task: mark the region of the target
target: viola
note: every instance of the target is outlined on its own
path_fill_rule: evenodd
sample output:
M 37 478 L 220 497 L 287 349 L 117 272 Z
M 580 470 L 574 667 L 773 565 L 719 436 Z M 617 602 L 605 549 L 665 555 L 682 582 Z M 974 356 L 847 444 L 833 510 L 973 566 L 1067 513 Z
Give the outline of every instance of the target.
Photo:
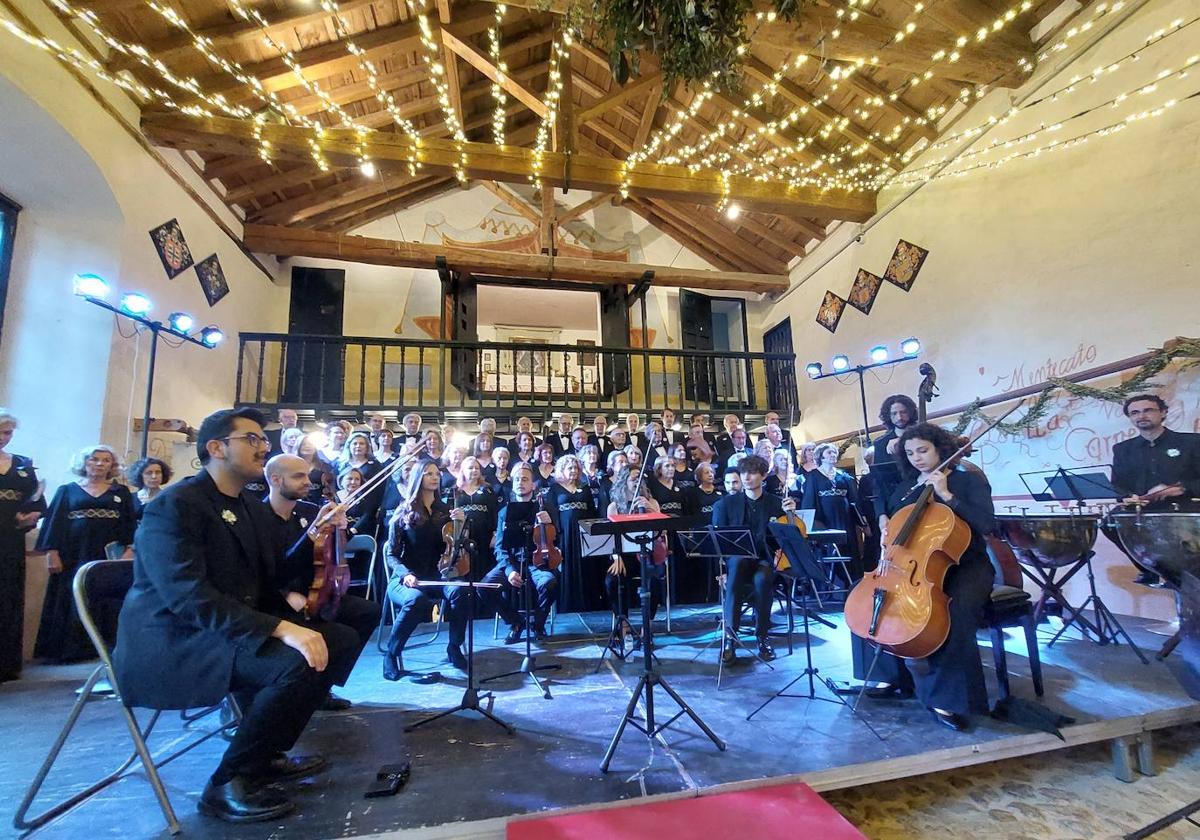
M 780 524 L 796 528 L 802 537 L 807 537 L 807 530 L 803 520 L 798 517 L 794 510 L 785 510 L 783 514 L 773 521 Z M 791 563 L 782 549 L 777 549 L 774 558 L 775 572 L 785 572 L 791 568 Z
M 351 571 L 346 561 L 346 536 L 344 528 L 334 527 L 330 521 L 319 526 L 313 550 L 314 560 L 314 573 L 303 613 L 310 621 L 318 618 L 331 621 L 339 609 L 341 597 L 348 591 L 351 581 Z
M 473 545 L 470 540 L 466 520 L 452 520 L 442 527 L 442 535 L 446 548 L 438 562 L 438 571 L 442 578 L 446 580 L 465 578 L 470 574 Z
M 547 568 L 551 571 L 557 570 L 563 562 L 563 557 L 561 551 L 555 544 L 557 533 L 556 528 L 550 523 L 545 523 L 535 520 L 532 535 L 534 547 L 531 563 L 535 568 Z M 538 494 L 539 512 L 545 511 L 544 497 Z

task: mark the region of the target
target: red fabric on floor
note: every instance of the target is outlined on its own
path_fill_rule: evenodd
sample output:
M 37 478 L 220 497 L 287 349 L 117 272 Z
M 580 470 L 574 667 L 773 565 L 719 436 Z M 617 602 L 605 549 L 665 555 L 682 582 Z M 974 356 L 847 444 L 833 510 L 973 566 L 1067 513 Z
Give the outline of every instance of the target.
M 824 840 L 867 840 L 863 835 L 806 784 L 783 784 L 750 790 L 643 804 L 634 804 L 580 813 L 509 822 L 507 829 L 507 840 L 666 840 L 675 837 L 701 837 L 707 840 L 751 836 L 767 838 L 814 837 Z

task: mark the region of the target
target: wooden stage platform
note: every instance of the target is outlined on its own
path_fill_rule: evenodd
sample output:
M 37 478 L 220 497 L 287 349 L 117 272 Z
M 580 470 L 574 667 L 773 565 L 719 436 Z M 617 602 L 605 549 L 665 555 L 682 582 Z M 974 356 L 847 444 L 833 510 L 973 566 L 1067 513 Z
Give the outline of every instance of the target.
M 684 717 L 654 743 L 628 729 L 607 775 L 598 766 L 642 669 L 640 661 L 596 663 L 610 624 L 607 614 L 563 615 L 539 662 L 564 666 L 550 675 L 553 699 L 546 700 L 524 677 L 497 681 L 494 711 L 518 728 L 513 736 L 469 711 L 405 735 L 403 728 L 426 712 L 457 704 L 465 680 L 443 663 L 445 634 L 405 655 L 409 669 L 442 670 L 441 682 L 382 681 L 380 657 L 371 645 L 342 694 L 356 703 L 348 713 L 318 714 L 298 749 L 321 752 L 333 762 L 332 770 L 297 787 L 298 812 L 277 824 L 234 827 L 201 818 L 194 804 L 224 745 L 215 738 L 167 767 L 162 774 L 188 838 L 291 838 L 391 836 L 418 838 L 502 838 L 508 821 L 553 810 L 614 807 L 645 796 L 672 800 L 799 780 L 823 791 L 1125 737 L 1200 721 L 1200 704 L 1189 698 L 1163 663 L 1142 664 L 1126 646 L 1099 646 L 1070 632 L 1047 650 L 1057 619 L 1040 631 L 1047 705 L 1078 720 L 1062 731 L 1066 740 L 989 719 L 977 720 L 969 733 L 955 733 L 936 725 L 917 701 L 864 701 L 859 711 L 881 739 L 841 704 L 780 697 L 747 723 L 746 715 L 804 669 L 801 634 L 791 657 L 781 636 L 773 671 L 743 653 L 718 690 L 715 610 L 675 608 L 672 634 L 659 633 L 661 672 L 729 746 L 721 753 Z M 87 667 L 32 667 L 22 681 L 0 685 L 0 726 L 8 736 L 0 762 L 0 798 L 4 826 L 67 713 Z M 145 778 L 134 773 L 40 831 L 35 837 L 133 838 L 167 836 Z M 91 703 L 45 795 L 63 796 L 118 764 L 129 742 L 111 700 Z M 836 631 L 813 624 L 813 660 L 824 676 L 846 680 L 850 675 L 848 633 L 832 613 Z M 523 649 L 491 640 L 492 621 L 478 622 L 478 668 L 484 676 L 516 668 Z M 395 798 L 367 800 L 362 795 L 380 765 L 406 758 L 412 761 L 412 778 Z M 1018 633 L 1006 645 L 1014 695 L 1033 700 L 1023 639 Z M 168 715 L 151 743 L 160 751 L 188 737 L 176 715 Z M 1135 618 L 1125 626 L 1148 654 L 1162 643 Z M 996 687 L 986 635 L 979 637 L 993 699 Z M 658 691 L 655 711 L 661 721 L 675 712 L 671 700 Z M 413 640 L 428 638 L 427 626 Z

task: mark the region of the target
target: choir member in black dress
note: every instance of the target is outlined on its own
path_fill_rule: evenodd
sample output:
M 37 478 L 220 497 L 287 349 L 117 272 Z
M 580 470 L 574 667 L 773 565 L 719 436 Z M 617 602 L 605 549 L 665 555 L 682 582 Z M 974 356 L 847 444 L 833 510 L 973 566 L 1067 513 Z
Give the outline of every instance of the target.
M 496 433 L 497 425 L 493 418 L 483 418 L 479 421 L 480 433 L 473 439 L 471 447 L 477 458 L 481 449 L 480 441 L 487 442 L 486 451 L 489 453 L 497 447 L 507 447 L 508 441 L 499 438 Z
M 485 469 L 492 464 L 492 453 L 497 447 L 494 437 L 489 433 L 481 433 L 473 439 L 469 453 L 473 457 L 479 461 L 481 469 Z
M 671 444 L 668 453 L 675 465 L 675 481 L 682 487 L 686 488 L 695 485 L 694 473 L 691 468 L 687 449 L 683 442 Z
M 129 482 L 136 490 L 132 498 L 136 519 L 140 521 L 145 505 L 160 492 L 163 486 L 170 481 L 172 474 L 170 466 L 160 459 L 150 457 L 141 459 L 133 464 L 127 471 L 126 476 Z
M 82 450 L 73 458 L 71 471 L 81 477 L 81 481 L 61 486 L 51 502 L 37 542 L 37 550 L 46 552 L 50 573 L 35 648 L 35 656 L 59 662 L 68 662 L 94 658 L 95 651 L 80 622 L 74 604 L 72 588 L 76 570 L 85 562 L 106 558 L 106 548 L 111 542 L 124 547 L 122 557 L 131 558 L 136 521 L 131 494 L 125 486 L 115 482 L 119 467 L 115 451 L 109 446 L 94 446 Z M 98 616 L 102 631 L 110 638 L 119 602 L 110 613 Z
M 648 488 L 649 481 L 642 479 L 640 470 L 626 466 L 620 468 L 614 477 L 610 503 L 606 510 L 607 517 L 636 513 L 657 513 L 661 510 Z M 627 620 L 631 603 L 637 588 L 631 581 L 630 571 L 640 571 L 640 560 L 635 553 L 624 552 L 615 555 L 604 576 L 604 587 L 611 611 L 620 619 L 627 619 L 624 623 L 627 633 L 633 635 Z M 651 618 L 655 617 L 664 598 L 665 568 L 654 566 L 650 582 Z
M 817 444 L 809 442 L 802 444 L 797 452 L 797 459 L 799 462 L 799 467 L 797 473 L 799 477 L 799 483 L 802 491 L 807 484 L 809 476 L 812 472 L 816 470 L 818 465 L 815 459 L 815 455 Z
M 359 596 L 344 594 L 331 621 L 304 615 L 314 574 L 314 543 L 318 536 L 315 524 L 324 516 L 333 514 L 332 504 L 323 508 L 305 501 L 309 486 L 307 465 L 300 457 L 280 454 L 268 460 L 264 473 L 270 490 L 263 501 L 272 514 L 266 518 L 272 525 L 276 585 L 282 598 L 277 614 L 283 619 L 309 628 L 326 635 L 331 632 L 331 624 L 338 624 L 354 630 L 358 640 L 357 648 L 347 647 L 337 661 L 331 660 L 326 675 L 332 685 L 344 686 L 361 652 L 380 623 L 380 606 Z M 329 524 L 346 528 L 349 537 L 373 515 L 361 516 L 359 503 L 334 516 Z M 342 473 L 338 502 L 343 502 L 361 483 L 361 474 L 352 466 Z M 324 711 L 340 711 L 350 708 L 351 702 L 329 693 L 321 706 Z M 327 639 L 327 646 L 334 646 L 333 639 Z
M 531 432 L 525 431 L 519 431 L 510 443 L 509 449 L 512 455 L 510 468 L 518 462 L 534 464 L 537 457 L 537 440 Z
M 459 508 L 452 509 L 439 499 L 441 475 L 435 462 L 427 461 L 412 470 L 400 504 L 392 518 L 385 550 L 385 559 L 391 572 L 388 595 L 397 610 L 384 658 L 383 677 L 391 681 L 398 680 L 405 672 L 402 659 L 404 646 L 418 625 L 429 616 L 435 599 L 442 599 L 445 618 L 449 629 L 448 660 L 455 668 L 466 670 L 467 662 L 460 648 L 465 639 L 467 615 L 462 586 L 421 585 L 419 581 L 436 581 L 441 578 L 437 566 L 444 547 L 441 529 L 452 520 L 465 520 L 465 513 Z
M 373 458 L 383 467 L 397 455 L 397 449 L 394 432 L 385 427 L 373 435 Z
M 351 537 L 361 533 L 373 535 L 378 509 L 372 498 L 372 493 L 359 498 L 344 511 L 348 522 L 347 535 Z M 356 493 L 366 480 L 361 470 L 355 467 L 345 467 L 338 478 L 338 489 L 334 499 L 340 504 Z M 305 488 L 306 494 L 308 488 L 306 484 Z
M 852 636 L 855 656 L 855 677 L 876 682 L 868 692 L 871 696 L 911 696 L 913 691 L 939 722 L 959 731 L 967 726 L 966 715 L 985 714 L 990 711 L 976 634 L 993 587 L 994 571 L 988 557 L 985 538 L 995 527 L 991 488 L 981 470 L 959 466 L 949 471 L 930 472 L 959 448 L 959 439 L 942 428 L 927 423 L 909 426 L 900 437 L 901 477 L 889 501 L 884 521 L 884 543 L 888 538 L 886 517 L 915 501 L 926 483 L 934 488 L 934 501 L 946 505 L 971 529 L 971 542 L 957 564 L 951 564 L 942 588 L 949 598 L 950 630 L 946 643 L 927 659 L 904 660 L 883 652 L 871 668 L 874 651 L 864 640 Z
M 544 494 L 555 482 L 555 469 L 556 459 L 553 446 L 544 442 L 536 447 L 534 463 L 535 467 L 535 478 L 539 492 Z
M 851 578 L 849 585 L 858 581 L 863 575 L 858 529 L 860 523 L 856 480 L 850 474 L 837 468 L 838 447 L 830 442 L 818 445 L 815 454 L 819 467 L 810 473 L 804 489 L 802 508 L 815 510 L 814 520 L 825 528 L 846 531 L 845 552 L 850 559 L 847 565 Z
M 532 420 L 526 416 L 521 416 L 516 423 L 516 432 L 513 437 L 508 443 L 508 447 L 514 456 L 513 463 L 517 460 L 529 460 L 520 457 L 522 444 L 518 439 L 522 432 L 527 433 L 531 439 L 531 443 L 528 444 L 530 453 L 538 445 L 543 441 L 534 434 Z
M 712 465 L 707 463 L 697 466 L 694 473 L 695 477 L 695 484 L 689 488 L 689 509 L 694 514 L 704 516 L 710 523 L 714 505 L 725 493 L 723 486 L 716 481 L 716 472 Z
M 302 440 L 297 450 L 296 454 L 309 464 L 310 489 L 306 500 L 320 505 L 336 492 L 336 475 L 330 465 L 321 455 L 312 436 L 307 434 Z
M 485 480 L 482 468 L 477 458 L 470 456 L 463 460 L 460 472 L 460 480 L 454 496 L 454 506 L 462 509 L 466 515 L 471 537 L 476 546 L 476 553 L 472 560 L 472 577 L 478 582 L 494 565 L 494 538 L 500 502 L 489 483 Z
M 791 468 L 791 454 L 785 449 L 776 449 L 769 460 L 771 469 L 764 484 L 764 491 L 779 496 L 785 495 L 792 491 L 796 484 L 796 477 Z
M 509 466 L 511 454 L 506 447 L 498 447 L 492 451 L 491 463 L 483 469 L 483 475 L 501 505 L 511 491 Z
M 775 579 L 774 556 L 778 546 L 766 523 L 796 508 L 795 500 L 789 497 L 784 499 L 764 493 L 762 485 L 767 473 L 767 463 L 757 456 L 749 455 L 737 467 L 742 490 L 718 500 L 713 509 L 713 525 L 719 528 L 736 527 L 750 529 L 758 552 L 757 557 L 736 557 L 728 559 L 724 609 L 727 638 L 723 639 L 721 658 L 727 665 L 735 660 L 735 646 L 730 637 L 736 637 L 746 590 L 751 590 L 756 617 L 756 633 L 760 658 L 769 661 L 776 656 L 769 640 L 770 614 Z
M 602 608 L 602 566 L 597 558 L 582 556 L 579 522 L 584 519 L 594 519 L 597 515 L 595 499 L 589 486 L 582 482 L 582 467 L 576 455 L 567 454 L 557 459 L 552 482 L 546 490 L 546 508 L 550 513 L 557 535 L 557 544 L 563 556 L 561 571 L 559 603 L 560 610 L 571 612 L 587 611 Z
M 284 408 L 279 410 L 277 415 L 279 427 L 267 430 L 266 433 L 271 445 L 271 452 L 276 455 L 284 451 L 282 444 L 282 438 L 284 433 L 292 429 L 299 429 L 299 420 L 297 412 L 293 409 Z
M 356 431 L 351 434 L 343 446 L 343 452 L 335 467 L 339 475 L 350 467 L 357 469 L 361 475 L 364 481 L 370 481 L 382 468 L 380 462 L 374 458 L 371 436 L 367 432 Z M 380 493 L 374 493 L 374 500 L 377 505 Z
M 26 558 L 25 553 L 25 534 L 34 527 L 46 508 L 43 490 L 32 461 L 27 457 L 10 453 L 7 450 L 18 424 L 17 418 L 0 408 L 0 682 L 18 679 L 23 659 L 23 637 Z
M 592 444 L 587 444 L 580 451 L 578 455 L 581 467 L 580 483 L 588 487 L 592 495 L 597 512 L 607 509 L 608 499 L 606 493 L 605 473 L 601 463 L 600 448 Z
M 353 431 L 353 427 L 347 420 L 337 420 L 327 424 L 325 429 L 326 443 L 320 454 L 334 469 L 335 473 L 338 460 L 342 457 L 345 444 Z
M 518 609 L 518 590 L 527 585 L 533 588 L 531 595 L 534 605 L 533 630 L 538 640 L 546 638 L 545 622 L 558 594 L 559 574 L 548 569 L 527 566 L 528 581 L 522 577 L 522 564 L 528 562 L 534 548 L 532 530 L 534 522 L 551 523 L 551 515 L 547 510 L 536 510 L 537 494 L 533 468 L 525 463 L 514 465 L 511 478 L 512 490 L 509 498 L 501 509 L 497 523 L 495 552 L 497 564 L 483 579 L 483 583 L 499 583 L 507 586 L 507 591 L 484 589 L 485 602 L 499 614 L 509 627 L 506 644 L 514 644 L 521 640 L 524 627 Z M 516 548 L 504 544 L 504 535 L 510 528 L 510 522 L 515 532 L 524 529 L 525 535 L 521 545 Z M 523 519 L 519 522 L 515 521 L 518 514 Z
M 882 403 L 879 416 L 887 432 L 872 443 L 876 510 L 880 513 L 879 524 L 882 530 L 882 521 L 886 516 L 885 511 L 895 487 L 899 484 L 903 467 L 903 453 L 900 448 L 899 439 L 905 430 L 918 421 L 918 409 L 913 399 L 901 394 L 887 396 Z

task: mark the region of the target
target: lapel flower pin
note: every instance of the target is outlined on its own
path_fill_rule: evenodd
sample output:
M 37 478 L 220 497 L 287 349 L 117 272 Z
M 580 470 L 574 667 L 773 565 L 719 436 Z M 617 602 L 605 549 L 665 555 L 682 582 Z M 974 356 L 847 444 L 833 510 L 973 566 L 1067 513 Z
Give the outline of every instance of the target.
M 1180 456 L 1180 452 L 1177 448 L 1172 448 L 1167 450 L 1166 454 L 1170 457 L 1174 458 Z
M 302 517 L 299 519 L 301 526 L 307 528 L 308 524 L 309 524 L 307 519 Z
M 238 520 L 233 511 L 226 509 L 222 511 L 221 516 L 224 521 L 231 526 L 237 523 Z

